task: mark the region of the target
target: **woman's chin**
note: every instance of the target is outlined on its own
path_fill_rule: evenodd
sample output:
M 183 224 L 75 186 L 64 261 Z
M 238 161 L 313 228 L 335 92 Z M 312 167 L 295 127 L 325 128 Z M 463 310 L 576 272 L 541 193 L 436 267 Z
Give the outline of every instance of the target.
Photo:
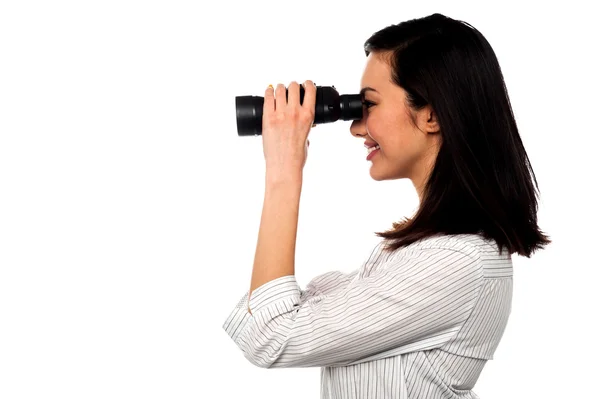
M 370 175 L 373 180 L 378 181 L 386 180 L 385 175 L 384 176 L 381 172 L 375 171 L 373 165 L 370 170 Z

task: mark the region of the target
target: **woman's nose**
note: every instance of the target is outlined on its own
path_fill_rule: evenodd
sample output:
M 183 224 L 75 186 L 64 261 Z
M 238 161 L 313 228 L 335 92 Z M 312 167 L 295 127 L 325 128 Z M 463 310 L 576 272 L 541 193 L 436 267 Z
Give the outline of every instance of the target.
M 360 119 L 362 120 L 355 120 L 351 123 L 350 127 L 350 131 L 353 136 L 358 137 L 363 137 L 367 134 L 366 129 L 366 124 L 364 118 Z

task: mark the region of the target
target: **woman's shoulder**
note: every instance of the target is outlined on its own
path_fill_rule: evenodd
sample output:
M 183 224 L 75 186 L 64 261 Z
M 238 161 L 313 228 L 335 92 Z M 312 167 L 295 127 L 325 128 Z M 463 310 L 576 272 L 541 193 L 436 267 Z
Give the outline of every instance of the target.
M 443 249 L 456 251 L 477 258 L 481 259 L 493 257 L 502 258 L 510 258 L 506 250 L 502 253 L 500 253 L 498 245 L 493 239 L 489 239 L 480 234 L 440 234 L 428 237 L 413 243 L 402 249 L 408 251 L 417 251 L 431 249 Z
M 501 250 L 495 240 L 487 238 L 480 234 L 458 234 L 454 235 L 441 235 L 425 239 L 415 243 L 415 248 L 418 251 L 436 248 L 447 250 L 457 251 L 475 261 L 473 264 L 482 272 L 484 277 L 491 278 L 497 278 L 512 277 L 513 273 L 513 265 L 511 255 L 505 247 Z

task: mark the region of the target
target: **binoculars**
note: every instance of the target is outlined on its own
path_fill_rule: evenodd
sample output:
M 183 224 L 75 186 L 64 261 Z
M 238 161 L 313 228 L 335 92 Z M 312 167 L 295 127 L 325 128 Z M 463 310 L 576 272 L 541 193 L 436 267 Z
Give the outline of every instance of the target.
M 315 116 L 313 124 L 317 124 L 330 123 L 339 120 L 358 120 L 362 119 L 363 114 L 361 94 L 350 94 L 340 95 L 337 91 L 334 86 L 316 86 Z M 237 96 L 235 99 L 238 136 L 257 136 L 262 134 L 262 119 L 263 113 L 264 97 L 256 96 Z M 302 104 L 305 92 L 304 88 L 300 84 L 300 103 Z M 286 87 L 286 101 L 288 94 L 288 90 Z

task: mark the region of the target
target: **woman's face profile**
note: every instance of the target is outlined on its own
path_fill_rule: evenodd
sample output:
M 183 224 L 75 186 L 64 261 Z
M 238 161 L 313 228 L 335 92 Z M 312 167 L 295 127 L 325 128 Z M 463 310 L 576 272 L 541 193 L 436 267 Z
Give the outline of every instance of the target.
M 388 180 L 410 178 L 417 189 L 423 185 L 429 171 L 433 166 L 439 147 L 440 134 L 435 114 L 429 106 L 414 114 L 417 127 L 411 122 L 410 111 L 406 103 L 406 91 L 392 82 L 390 65 L 387 58 L 391 53 L 371 52 L 368 57 L 361 81 L 361 88 L 364 92 L 363 118 L 352 123 L 350 129 L 351 133 L 364 141 L 375 142 L 380 146 L 380 150 L 368 161 L 373 163 L 369 172 L 374 180 Z

